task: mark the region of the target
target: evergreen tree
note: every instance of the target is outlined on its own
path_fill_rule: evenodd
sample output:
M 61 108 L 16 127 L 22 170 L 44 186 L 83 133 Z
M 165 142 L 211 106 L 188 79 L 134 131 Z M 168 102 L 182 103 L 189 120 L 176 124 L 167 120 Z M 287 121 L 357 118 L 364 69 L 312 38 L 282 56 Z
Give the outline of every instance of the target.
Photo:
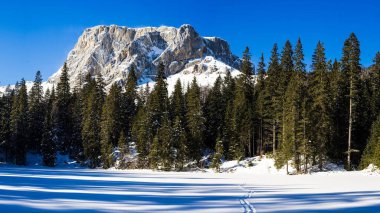
M 222 139 L 225 152 L 225 155 L 227 159 L 234 159 L 236 155 L 235 150 L 237 142 L 236 131 L 236 123 L 234 122 L 233 115 L 233 105 L 235 94 L 236 86 L 235 79 L 231 76 L 230 72 L 227 72 L 222 89 L 223 98 L 225 101 L 226 108 L 225 111 L 223 118 L 224 119 L 223 123 L 224 123 L 222 134 Z
M 123 124 L 126 133 L 126 137 L 128 141 L 130 141 L 132 129 L 133 120 L 137 112 L 137 107 L 136 102 L 138 98 L 137 91 L 136 93 L 137 83 L 137 79 L 135 69 L 133 65 L 129 71 L 127 81 L 125 87 L 125 93 L 123 98 L 122 107 L 123 113 L 122 111 L 122 116 L 125 116 Z
M 26 147 L 28 139 L 28 104 L 27 89 L 23 78 L 20 83 L 19 87 L 16 91 L 12 107 L 11 115 L 10 120 L 11 134 L 12 152 L 15 159 L 15 163 L 18 165 L 26 165 Z
M 150 94 L 147 106 L 148 108 L 148 112 L 151 120 L 153 133 L 155 133 L 162 123 L 162 119 L 166 116 L 168 116 L 168 109 L 169 111 L 168 104 L 169 104 L 167 86 L 165 75 L 165 66 L 161 63 L 158 68 L 157 75 L 157 81 L 155 85 L 151 94 Z
M 163 121 L 162 119 L 163 122 L 157 133 L 159 141 L 159 160 L 161 168 L 162 169 L 168 171 L 172 168 L 175 158 L 175 148 L 173 144 L 172 135 L 172 131 L 168 116 L 164 116 Z
M 187 149 L 187 142 L 188 144 L 187 138 L 186 131 L 180 117 L 178 116 L 177 115 L 174 121 L 172 132 L 173 136 L 172 134 L 173 145 L 175 149 L 175 168 L 182 170 L 187 159 L 188 154 Z
M 379 159 L 380 153 L 380 116 L 378 116 L 377 120 L 374 122 L 371 130 L 371 134 L 369 140 L 362 157 L 360 166 L 363 170 L 365 168 L 370 164 L 374 164 L 375 166 L 380 167 L 380 157 Z
M 302 43 L 300 37 L 297 42 L 294 54 L 294 74 L 297 82 L 296 87 L 298 94 L 299 98 L 298 107 L 299 112 L 296 124 L 297 128 L 295 129 L 297 144 L 296 142 L 297 147 L 294 154 L 296 168 L 299 173 L 300 171 L 301 161 L 300 156 L 302 153 L 303 157 L 304 171 L 307 172 L 308 161 L 309 153 L 308 140 L 309 142 L 309 129 L 308 127 L 309 123 L 309 119 L 308 114 L 310 110 L 310 99 L 308 91 L 308 82 L 306 70 L 306 65 L 304 62 L 304 56 Z
M 159 159 L 161 152 L 160 154 L 161 149 L 160 148 L 159 136 L 158 133 L 155 137 L 154 135 L 153 141 L 151 145 L 150 150 L 148 156 L 149 164 L 149 168 L 153 169 L 157 169 L 158 168 L 160 157 Z
M 129 148 L 126 137 L 123 131 L 121 131 L 120 136 L 118 141 L 119 155 L 119 163 L 118 168 L 121 169 L 126 169 L 128 166 L 128 159 L 130 151 Z
M 5 162 L 9 162 L 8 161 L 11 157 L 11 121 L 10 123 L 11 117 L 11 112 L 15 93 L 14 90 L 10 90 L 9 85 L 6 89 L 5 94 L 1 97 L 0 118 L 0 147 L 3 151 L 4 152 Z
M 138 166 L 141 168 L 146 168 L 148 165 L 148 156 L 149 152 L 151 149 L 151 143 L 153 140 L 153 134 L 149 117 L 148 111 L 146 106 L 140 106 L 140 107 L 135 118 L 135 122 L 133 123 L 132 130 L 132 136 L 134 141 L 136 141 L 136 147 L 138 154 Z
M 120 136 L 119 134 L 122 129 L 121 110 L 121 89 L 116 83 L 111 86 L 108 96 L 107 96 L 103 107 L 101 123 L 101 146 L 102 156 L 103 168 L 107 168 L 111 167 L 114 163 L 114 159 L 112 153 L 114 147 L 116 147 Z
M 368 131 L 369 127 L 366 127 L 365 123 L 366 123 L 367 116 L 364 115 L 365 111 L 361 111 L 362 106 L 358 103 L 361 103 L 362 92 L 361 88 L 363 83 L 360 78 L 361 71 L 360 58 L 360 45 L 358 40 L 354 33 L 351 33 L 348 39 L 344 42 L 343 54 L 341 63 L 342 69 L 344 76 L 344 84 L 347 88 L 344 92 L 346 98 L 345 105 L 348 110 L 346 119 L 348 120 L 348 130 L 347 159 L 347 168 L 349 171 L 352 167 L 352 160 L 351 153 L 363 150 L 366 143 L 365 139 L 368 135 Z M 357 164 L 358 162 L 358 156 L 355 156 L 354 163 Z
M 326 161 L 327 144 L 331 137 L 329 133 L 331 125 L 331 120 L 329 116 L 330 108 L 330 102 L 328 94 L 329 89 L 328 86 L 327 64 L 325 56 L 325 50 L 323 44 L 320 42 L 318 42 L 316 49 L 313 55 L 312 65 L 313 71 L 312 69 L 311 77 L 310 94 L 312 98 L 312 104 L 310 114 L 310 119 L 313 126 L 313 130 L 311 136 L 311 140 L 313 148 L 313 162 L 318 161 L 318 165 L 320 170 L 322 170 L 322 166 L 325 159 Z
M 267 109 L 269 113 L 270 117 L 268 119 L 272 127 L 271 129 L 273 154 L 275 155 L 278 141 L 278 135 L 279 127 L 282 111 L 282 92 L 283 88 L 281 78 L 282 73 L 281 72 L 281 68 L 279 62 L 279 57 L 277 44 L 274 44 L 271 54 L 270 60 L 267 73 L 268 74 L 266 88 L 268 96 L 271 98 L 270 105 Z
M 205 121 L 202 111 L 201 101 L 200 94 L 200 89 L 198 85 L 195 76 L 190 87 L 187 91 L 186 100 L 186 105 L 187 111 L 186 115 L 187 121 L 187 125 L 189 140 L 188 148 L 189 150 L 189 158 L 195 160 L 199 161 L 202 155 L 201 151 L 203 147 L 204 131 L 205 127 L 204 123 Z
M 71 97 L 69 81 L 67 66 L 65 62 L 61 71 L 60 81 L 57 85 L 56 92 L 57 97 L 54 104 L 53 113 L 53 123 L 54 127 L 53 127 L 55 143 L 56 143 L 58 151 L 63 154 L 67 154 L 68 150 L 70 146 L 71 132 L 71 126 L 70 117 L 71 119 L 70 110 L 70 101 Z
M 206 98 L 205 102 L 204 111 L 206 132 L 205 137 L 205 146 L 212 150 L 215 146 L 215 142 L 217 137 L 221 133 L 223 126 L 223 120 L 224 118 L 219 115 L 224 115 L 225 111 L 225 105 L 224 100 L 222 94 L 222 78 L 219 76 L 216 80 L 212 88 Z
M 44 164 L 46 166 L 52 167 L 55 166 L 56 154 L 56 150 L 53 138 L 53 131 L 52 112 L 53 104 L 55 100 L 55 92 L 53 87 L 52 93 L 48 89 L 45 95 L 45 118 L 43 124 L 43 132 L 41 146 L 41 152 Z
M 71 158 L 77 160 L 75 161 L 82 162 L 84 159 L 83 147 L 82 134 L 82 126 L 83 112 L 82 114 L 83 106 L 83 98 L 84 98 L 82 94 L 81 88 L 75 87 L 71 97 L 70 107 L 71 111 L 72 125 L 71 130 L 71 140 L 70 144 L 71 144 L 69 151 L 70 155 Z
M 252 156 L 255 151 L 256 147 L 254 144 L 254 127 L 253 123 L 254 119 L 254 87 L 252 77 L 253 69 L 252 64 L 250 60 L 250 55 L 249 50 L 247 47 L 243 55 L 243 60 L 241 68 L 242 75 L 238 79 L 236 85 L 237 85 L 236 90 L 235 97 L 233 105 L 234 109 L 234 116 L 236 127 L 238 139 L 238 147 L 243 146 L 243 150 L 240 148 L 238 149 L 241 155 L 240 158 L 245 156 L 245 150 L 248 154 L 248 156 Z
M 224 153 L 222 140 L 219 139 L 221 138 L 218 138 L 215 147 L 215 152 L 213 156 L 211 167 L 215 169 L 218 172 L 220 172 L 220 166 L 222 162 L 223 153 Z
M 282 72 L 282 79 L 281 79 L 283 82 L 285 88 L 288 82 L 294 70 L 293 53 L 292 45 L 291 44 L 289 40 L 287 40 L 282 51 L 281 58 L 281 62 L 280 64 Z
M 87 85 L 85 89 L 86 90 L 86 97 L 84 103 L 83 117 L 82 128 L 82 137 L 84 150 L 84 154 L 88 162 L 89 167 L 92 168 L 98 167 L 100 163 L 101 147 L 100 143 L 101 139 L 101 126 L 100 128 L 102 110 L 104 99 L 104 85 L 102 81 L 102 76 L 98 75 L 96 79 L 87 78 L 86 83 Z
M 171 97 L 170 104 L 170 112 L 172 120 L 173 120 L 177 117 L 179 117 L 181 119 L 181 123 L 184 124 L 185 120 L 185 98 L 183 94 L 182 87 L 180 79 L 178 79 L 175 84 L 173 93 Z
M 258 64 L 257 82 L 255 86 L 255 92 L 256 106 L 255 106 L 257 118 L 256 124 L 258 132 L 258 147 L 260 155 L 265 153 L 265 149 L 264 144 L 270 143 L 270 120 L 269 122 L 270 115 L 268 110 L 267 110 L 270 106 L 270 98 L 268 93 L 266 89 L 266 83 L 265 79 L 266 75 L 264 57 L 263 53 Z
M 371 105 L 371 109 L 372 121 L 375 121 L 378 116 L 380 113 L 380 52 L 377 52 L 375 57 L 373 61 L 374 63 L 371 69 L 370 77 L 371 81 Z
M 42 138 L 43 130 L 41 127 L 43 126 L 44 118 L 43 94 L 42 81 L 42 77 L 40 71 L 37 71 L 34 83 L 29 95 L 29 125 L 30 135 L 28 143 L 28 149 L 35 152 L 39 152 Z
M 293 159 L 297 172 L 300 172 L 301 166 L 300 158 L 301 152 L 305 152 L 306 137 L 305 112 L 306 108 L 305 103 L 306 103 L 305 94 L 305 73 L 306 75 L 305 66 L 303 62 L 304 57 L 300 38 L 297 43 L 295 54 L 293 59 L 295 63 L 294 72 L 291 76 L 291 78 L 286 90 L 284 98 L 283 111 L 284 118 L 282 126 L 282 137 L 283 141 L 280 147 L 279 153 L 276 157 L 276 165 L 280 167 L 286 164 L 288 170 L 288 161 Z

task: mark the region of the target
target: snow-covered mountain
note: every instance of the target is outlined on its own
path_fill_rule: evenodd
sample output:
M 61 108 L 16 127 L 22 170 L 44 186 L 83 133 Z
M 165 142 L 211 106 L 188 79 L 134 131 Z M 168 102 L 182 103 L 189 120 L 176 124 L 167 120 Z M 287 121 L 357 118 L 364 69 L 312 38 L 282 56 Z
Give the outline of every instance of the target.
M 101 73 L 104 78 L 105 83 L 108 87 L 115 82 L 122 84 L 125 82 L 129 70 L 132 65 L 136 67 L 140 85 L 154 80 L 157 66 L 162 62 L 165 65 L 168 78 L 169 88 L 173 86 L 170 79 L 186 76 L 196 77 L 202 86 L 206 86 L 213 83 L 217 76 L 222 73 L 235 71 L 240 66 L 241 60 L 231 52 L 229 45 L 225 40 L 215 37 L 203 37 L 199 35 L 191 25 L 183 25 L 179 28 L 162 26 L 160 27 L 153 27 L 131 28 L 113 25 L 109 26 L 98 26 L 86 29 L 79 38 L 77 43 L 74 48 L 70 51 L 66 60 L 69 74 L 70 83 L 72 87 L 79 84 L 80 80 L 84 78 L 88 73 L 94 75 Z M 56 73 L 51 76 L 45 84 L 50 87 L 58 83 L 61 71 L 61 67 Z M 4 86 L 0 92 L 5 90 Z
M 183 25 L 179 28 L 169 27 L 153 27 L 131 28 L 112 25 L 110 26 L 97 26 L 92 28 L 86 29 L 79 39 L 73 50 L 69 54 L 66 60 L 71 84 L 74 85 L 89 72 L 93 75 L 101 73 L 107 85 L 117 82 L 123 83 L 126 79 L 128 71 L 133 64 L 136 68 L 141 81 L 154 77 L 156 73 L 156 68 L 160 62 L 164 63 L 168 76 L 178 73 L 185 69 L 197 59 L 201 59 L 207 56 L 211 56 L 230 67 L 237 68 L 240 63 L 240 59 L 231 53 L 228 43 L 220 38 L 212 37 L 201 37 L 191 25 Z M 59 81 L 60 70 L 48 79 L 48 83 L 55 83 Z M 207 69 L 203 67 L 199 69 Z

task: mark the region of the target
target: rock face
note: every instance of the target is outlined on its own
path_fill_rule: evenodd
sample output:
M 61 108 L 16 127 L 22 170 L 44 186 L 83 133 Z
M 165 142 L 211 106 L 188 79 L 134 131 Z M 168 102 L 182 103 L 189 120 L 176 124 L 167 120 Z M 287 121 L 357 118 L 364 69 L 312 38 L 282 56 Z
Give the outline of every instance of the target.
M 156 73 L 156 69 L 161 61 L 165 65 L 168 76 L 175 74 L 183 70 L 196 60 L 211 56 L 217 60 L 233 68 L 238 68 L 240 64 L 240 59 L 231 53 L 228 43 L 220 38 L 212 37 L 201 37 L 191 25 L 183 25 L 179 28 L 169 27 L 153 27 L 135 28 L 121 27 L 113 25 L 109 26 L 97 26 L 92 28 L 86 29 L 79 39 L 73 50 L 70 52 L 66 61 L 68 66 L 70 82 L 72 86 L 77 84 L 90 72 L 92 76 L 101 73 L 107 86 L 115 82 L 124 83 L 127 77 L 128 71 L 133 64 L 137 69 L 138 76 L 143 83 L 143 79 L 153 79 Z M 49 78 L 48 82 L 55 85 L 59 80 L 60 70 Z

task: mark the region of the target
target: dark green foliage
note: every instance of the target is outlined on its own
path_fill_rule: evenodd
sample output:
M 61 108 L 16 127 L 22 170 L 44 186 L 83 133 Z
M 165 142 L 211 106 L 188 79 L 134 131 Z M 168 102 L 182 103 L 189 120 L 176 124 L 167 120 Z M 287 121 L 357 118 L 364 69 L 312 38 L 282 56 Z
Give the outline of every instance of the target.
M 101 150 L 102 154 L 103 168 L 108 168 L 114 165 L 114 158 L 112 154 L 113 148 L 117 146 L 119 139 L 120 135 L 119 135 L 122 130 L 122 126 L 123 120 L 122 121 L 121 96 L 121 88 L 117 84 L 113 84 L 110 89 L 108 96 L 107 96 L 103 107 L 101 123 Z
M 30 132 L 28 144 L 27 146 L 29 151 L 30 150 L 36 152 L 40 152 L 40 146 L 42 138 L 43 130 L 41 127 L 43 126 L 44 118 L 43 94 L 42 81 L 42 77 L 40 71 L 37 71 L 34 83 L 29 95 L 29 130 Z
M 71 140 L 69 149 L 69 153 L 71 158 L 77 160 L 75 161 L 82 162 L 84 159 L 83 147 L 82 134 L 82 126 L 81 126 L 83 118 L 83 112 L 82 114 L 83 106 L 83 100 L 84 98 L 80 89 L 81 88 L 74 88 L 74 90 L 71 97 L 70 109 L 72 122 L 71 131 Z
M 240 158 L 245 156 L 245 152 L 247 152 L 248 156 L 252 156 L 255 151 L 254 140 L 254 127 L 253 123 L 254 119 L 254 86 L 252 78 L 253 68 L 250 59 L 250 54 L 247 48 L 243 54 L 242 71 L 243 74 L 239 76 L 236 82 L 236 86 L 235 97 L 233 104 L 233 118 L 236 125 L 237 137 L 237 141 L 235 155 L 237 158 L 241 154 Z
M 293 59 L 295 64 L 294 69 L 285 93 L 283 107 L 283 115 L 282 142 L 279 148 L 279 152 L 276 156 L 276 163 L 277 167 L 281 167 L 284 165 L 288 165 L 288 160 L 293 160 L 297 172 L 300 172 L 301 168 L 301 154 L 303 154 L 303 159 L 307 161 L 306 149 L 305 147 L 307 143 L 306 124 L 308 109 L 306 105 L 307 101 L 306 86 L 306 74 L 303 51 L 300 38 L 297 43 Z
M 180 117 L 176 116 L 174 120 L 174 122 L 172 130 L 172 140 L 175 151 L 174 158 L 175 156 L 175 167 L 180 170 L 183 169 L 185 163 L 187 159 L 188 154 L 187 150 L 188 142 L 187 138 L 186 131 Z
M 16 91 L 13 102 L 11 114 L 10 118 L 11 138 L 11 143 L 12 151 L 16 165 L 26 165 L 26 148 L 28 140 L 28 103 L 27 90 L 24 79 L 22 79 L 20 84 Z
M 255 86 L 255 97 L 256 101 L 255 105 L 256 115 L 257 116 L 255 122 L 258 137 L 257 142 L 258 140 L 258 152 L 260 155 L 265 153 L 267 150 L 265 145 L 271 144 L 270 131 L 271 127 L 270 122 L 270 112 L 269 110 L 271 102 L 270 103 L 271 99 L 266 88 L 266 80 L 265 82 L 266 73 L 264 59 L 264 55 L 262 54 L 258 65 L 257 82 Z
M 100 145 L 101 137 L 101 120 L 102 110 L 104 99 L 104 88 L 102 80 L 102 76 L 97 76 L 96 80 L 88 77 L 85 83 L 87 84 L 84 89 L 86 99 L 84 99 L 83 108 L 82 137 L 84 150 L 84 154 L 90 168 L 94 168 L 99 166 L 101 162 L 100 158 L 101 152 L 101 143 Z
M 67 154 L 70 146 L 71 137 L 70 102 L 71 95 L 70 90 L 69 80 L 67 67 L 65 62 L 62 69 L 59 83 L 57 84 L 56 93 L 57 98 L 56 98 L 53 109 L 53 123 L 54 137 L 57 148 L 58 151 L 63 154 Z
M 200 89 L 195 78 L 194 78 L 191 84 L 191 86 L 188 90 L 186 96 L 186 105 L 187 111 L 186 116 L 189 142 L 188 146 L 189 152 L 189 159 L 195 160 L 199 161 L 202 155 L 201 151 L 204 145 L 203 142 L 204 137 L 205 121 L 202 111 L 200 96 Z
M 222 95 L 222 78 L 219 76 L 216 80 L 212 88 L 206 98 L 204 109 L 205 123 L 206 130 L 205 133 L 205 146 L 211 149 L 215 148 L 215 143 L 217 135 L 221 133 L 223 126 L 223 120 L 224 118 L 220 115 L 224 115 L 225 111 L 225 102 Z
M 378 167 L 380 168 L 380 120 L 380 116 L 378 116 L 377 120 L 374 122 L 371 130 L 371 134 L 369 139 L 368 144 L 363 154 L 360 166 L 362 169 L 366 168 L 369 164 L 373 164 Z
M 283 81 L 281 80 L 282 76 L 281 68 L 279 62 L 279 57 L 277 44 L 274 44 L 271 54 L 270 60 L 267 72 L 266 87 L 268 97 L 270 97 L 270 106 L 266 109 L 270 112 L 269 114 L 268 120 L 272 127 L 271 129 L 273 154 L 275 155 L 275 152 L 277 147 L 279 135 L 279 130 L 280 120 L 282 116 L 282 94 L 284 89 L 283 86 Z
M 231 155 L 229 151 L 230 144 L 235 144 L 236 138 L 236 130 L 231 121 L 232 116 L 233 112 L 233 104 L 236 86 L 235 79 L 231 77 L 233 76 L 228 72 L 225 77 L 224 80 L 222 88 L 222 93 L 225 104 L 225 112 L 222 116 L 223 116 L 223 124 L 222 139 L 225 152 L 225 155 L 227 159 L 232 159 L 234 155 L 234 154 Z
M 126 137 L 123 131 L 121 131 L 120 136 L 118 141 L 119 155 L 119 163 L 118 168 L 121 169 L 126 169 L 128 166 L 128 159 L 130 152 Z
M 122 118 L 124 121 L 122 124 L 123 128 L 126 133 L 126 137 L 129 142 L 131 139 L 132 129 L 133 119 L 137 112 L 136 100 L 138 99 L 136 90 L 137 86 L 137 79 L 135 70 L 134 66 L 132 66 L 128 74 L 127 82 L 126 83 L 125 88 L 125 92 L 123 95 L 123 99 L 121 104 L 122 108 Z
M 169 119 L 166 115 L 162 120 L 162 124 L 157 133 L 158 138 L 159 142 L 159 160 L 161 168 L 162 169 L 167 171 L 171 170 L 175 161 L 175 148 L 173 143 L 172 134 L 172 130 Z
M 371 95 L 371 113 L 373 122 L 376 119 L 380 113 L 380 52 L 377 52 L 375 57 L 373 61 L 375 63 L 374 64 L 371 69 L 370 77 L 371 81 L 370 84 L 372 97 Z
M 174 87 L 174 91 L 171 97 L 170 104 L 170 111 L 171 119 L 173 120 L 177 117 L 181 118 L 181 122 L 184 126 L 185 118 L 185 112 L 186 114 L 185 108 L 186 104 L 185 103 L 185 97 L 184 97 L 182 88 L 181 81 L 178 79 Z
M 11 124 L 10 120 L 12 107 L 15 93 L 14 90 L 10 90 L 7 86 L 6 92 L 0 99 L 0 147 L 4 154 L 4 161 L 7 162 L 10 160 L 11 156 L 11 128 L 10 124 Z
M 41 146 L 41 152 L 43 160 L 44 165 L 47 166 L 51 167 L 55 166 L 56 154 L 56 149 L 55 144 L 53 138 L 53 131 L 52 112 L 53 104 L 55 100 L 55 92 L 53 87 L 52 93 L 48 89 L 45 95 L 45 116 L 43 124 L 43 132 Z
M 215 169 L 218 172 L 220 172 L 220 166 L 222 162 L 222 159 L 224 152 L 223 144 L 222 139 L 221 141 L 219 137 L 216 142 L 215 148 L 215 152 L 213 156 L 211 167 Z
M 310 121 L 313 125 L 313 130 L 311 133 L 310 137 L 312 145 L 312 153 L 313 161 L 318 161 L 318 165 L 321 170 L 323 163 L 326 159 L 327 147 L 328 142 L 331 138 L 330 133 L 331 123 L 331 119 L 329 116 L 330 110 L 330 100 L 328 94 L 329 89 L 327 69 L 327 64 L 325 56 L 325 50 L 323 44 L 320 42 L 318 42 L 316 49 L 313 55 L 312 70 L 310 82 L 310 93 L 312 100 L 311 108 L 310 113 Z

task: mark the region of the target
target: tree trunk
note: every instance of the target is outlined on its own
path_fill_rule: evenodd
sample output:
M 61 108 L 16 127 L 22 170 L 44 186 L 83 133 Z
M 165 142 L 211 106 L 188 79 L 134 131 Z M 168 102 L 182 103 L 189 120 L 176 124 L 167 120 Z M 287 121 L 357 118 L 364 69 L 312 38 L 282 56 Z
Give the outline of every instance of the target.
M 276 126 L 277 125 L 273 124 L 273 148 L 272 146 L 273 152 L 274 157 L 276 154 Z
M 348 137 L 348 142 L 347 159 L 347 170 L 351 170 L 351 140 L 352 122 L 352 97 L 353 83 L 352 78 L 351 76 L 350 83 L 349 101 L 349 120 Z

